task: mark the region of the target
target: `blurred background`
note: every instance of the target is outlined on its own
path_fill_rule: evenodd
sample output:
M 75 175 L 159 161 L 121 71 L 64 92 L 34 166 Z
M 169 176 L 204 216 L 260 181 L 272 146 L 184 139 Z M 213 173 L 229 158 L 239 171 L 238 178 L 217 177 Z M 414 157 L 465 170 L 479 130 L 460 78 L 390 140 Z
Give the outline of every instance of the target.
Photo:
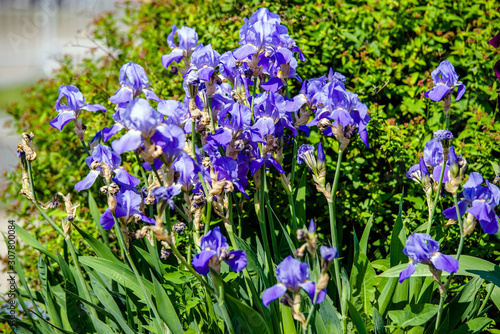
M 8 170 L 13 170 L 18 162 L 16 155 L 16 146 L 20 137 L 10 125 L 12 118 L 5 113 L 6 106 L 13 101 L 18 100 L 23 89 L 36 83 L 39 79 L 50 77 L 55 69 L 59 69 L 59 60 L 64 54 L 69 54 L 77 61 L 87 55 L 90 47 L 96 47 L 96 43 L 87 38 L 88 25 L 94 17 L 104 12 L 114 9 L 121 2 L 113 0 L 0 0 L 0 186 L 6 181 L 4 175 Z M 0 210 L 0 230 L 5 232 L 8 225 L 8 217 L 4 216 L 5 209 Z M 7 253 L 3 238 L 0 237 L 0 257 Z M 0 279 L 0 292 L 4 291 L 5 279 Z M 95 56 L 100 56 L 99 52 L 95 52 Z
M 89 47 L 95 46 L 87 37 L 87 27 L 94 17 L 100 13 L 113 9 L 118 3 L 114 0 L 0 0 L 0 136 L 0 174 L 14 167 L 17 162 L 15 155 L 15 148 L 17 141 L 14 131 L 8 128 L 9 119 L 5 113 L 5 105 L 17 99 L 24 88 L 35 83 L 38 79 L 50 76 L 53 71 L 59 67 L 58 60 L 65 54 L 70 54 L 77 59 L 83 57 L 88 51 Z

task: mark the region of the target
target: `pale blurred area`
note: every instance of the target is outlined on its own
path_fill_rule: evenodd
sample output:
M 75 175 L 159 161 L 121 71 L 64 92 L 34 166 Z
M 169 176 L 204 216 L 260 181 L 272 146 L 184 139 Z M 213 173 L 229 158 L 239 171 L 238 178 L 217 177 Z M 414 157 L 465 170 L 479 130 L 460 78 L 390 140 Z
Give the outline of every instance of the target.
M 17 160 L 15 156 L 15 150 L 18 139 L 13 130 L 5 128 L 5 124 L 9 119 L 5 112 L 5 106 L 9 103 L 19 99 L 21 91 L 41 78 L 50 77 L 59 66 L 58 60 L 68 53 L 77 62 L 88 54 L 89 48 L 97 46 L 89 37 L 89 23 L 98 15 L 104 12 L 116 9 L 120 1 L 110 0 L 0 0 L 0 174 L 15 167 Z M 99 51 L 95 54 L 99 56 Z
M 23 89 L 35 83 L 41 78 L 50 77 L 60 64 L 57 60 L 68 54 L 77 62 L 87 55 L 90 47 L 97 47 L 88 37 L 88 24 L 98 15 L 106 11 L 115 10 L 121 1 L 109 0 L 0 0 L 0 187 L 5 182 L 4 173 L 14 169 L 18 162 L 16 155 L 16 148 L 19 138 L 14 129 L 5 125 L 12 119 L 5 112 L 5 106 L 14 101 L 19 100 Z M 0 203 L 0 231 L 6 233 L 8 224 L 8 219 Z M 6 279 L 0 272 L 0 293 L 6 291 Z M 7 252 L 3 238 L 0 236 L 0 256 L 4 257 Z M 95 56 L 100 56 L 98 51 Z
M 82 57 L 87 50 L 84 46 L 94 46 L 86 37 L 87 24 L 98 14 L 115 8 L 115 0 L 0 0 L 0 89 L 6 86 L 21 84 L 43 77 L 49 76 L 58 65 L 57 59 L 64 54 L 70 54 L 77 58 Z

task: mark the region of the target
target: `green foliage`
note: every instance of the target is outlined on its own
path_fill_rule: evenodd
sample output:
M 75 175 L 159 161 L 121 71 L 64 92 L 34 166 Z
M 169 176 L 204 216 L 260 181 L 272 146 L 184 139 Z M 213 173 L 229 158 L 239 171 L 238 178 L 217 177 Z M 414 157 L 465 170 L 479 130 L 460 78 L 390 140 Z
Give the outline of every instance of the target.
M 282 1 L 264 5 L 280 15 L 308 60 L 297 68 L 301 77 L 312 78 L 326 74 L 330 67 L 348 77 L 347 87 L 368 104 L 372 120 L 369 127 L 370 145 L 369 150 L 358 140 L 352 142 L 345 153 L 337 197 L 339 236 L 344 262 L 342 301 L 332 282 L 325 302 L 319 309 L 311 326 L 319 333 L 344 331 L 401 333 L 409 328 L 412 333 L 431 333 L 434 327 L 433 318 L 437 311 L 435 287 L 427 267 L 420 265 L 411 279 L 399 285 L 397 277 L 407 261 L 402 251 L 408 235 L 427 222 L 425 197 L 421 189 L 408 181 L 405 175 L 409 167 L 417 162 L 425 143 L 445 123 L 440 104 L 424 99 L 423 93 L 433 85 L 429 73 L 445 58 L 452 62 L 468 90 L 461 101 L 452 104 L 451 129 L 456 136 L 457 151 L 465 156 L 471 171 L 478 171 L 491 180 L 499 160 L 500 129 L 495 102 L 498 86 L 492 68 L 499 55 L 487 42 L 500 28 L 500 15 L 493 0 L 478 1 L 471 5 L 465 2 L 447 1 L 442 2 L 371 0 L 360 2 L 339 1 L 335 3 Z M 76 230 L 71 239 L 77 250 L 79 262 L 58 253 L 65 240 L 49 225 L 34 225 L 39 216 L 35 208 L 18 195 L 21 176 L 20 169 L 8 175 L 10 181 L 0 199 L 9 205 L 9 215 L 26 219 L 25 230 L 18 226 L 18 235 L 28 246 L 22 265 L 26 277 L 41 279 L 36 294 L 23 277 L 20 296 L 37 302 L 50 317 L 50 323 L 30 316 L 13 331 L 49 333 L 56 332 L 157 332 L 166 325 L 172 333 L 224 332 L 226 307 L 235 330 L 244 333 L 299 332 L 288 309 L 280 305 L 265 308 L 260 301 L 260 293 L 272 284 L 274 266 L 296 248 L 291 214 L 286 194 L 267 195 L 267 222 L 278 222 L 269 228 L 272 257 L 263 250 L 270 250 L 257 235 L 259 218 L 253 213 L 252 202 L 245 202 L 237 218 L 244 228 L 233 246 L 248 252 L 248 268 L 239 276 L 223 270 L 221 275 L 226 292 L 226 305 L 204 289 L 206 285 L 172 259 L 160 260 L 161 244 L 144 240 L 132 241 L 129 263 L 119 249 L 115 235 L 98 228 L 99 208 L 105 207 L 105 197 L 97 195 L 97 186 L 79 194 L 72 187 L 86 175 L 85 154 L 75 134 L 67 129 L 60 132 L 46 125 L 55 116 L 54 105 L 59 84 L 73 84 L 80 88 L 89 103 L 100 103 L 108 107 L 108 114 L 88 113 L 84 115 L 87 141 L 102 127 L 112 125 L 110 97 L 118 87 L 118 72 L 122 64 L 133 61 L 144 67 L 155 91 L 161 98 L 180 99 L 183 94 L 180 78 L 162 68 L 160 57 L 169 52 L 166 38 L 173 24 L 195 27 L 202 42 L 222 51 L 236 48 L 241 21 L 261 5 L 260 1 L 239 1 L 178 3 L 164 0 L 143 4 L 137 8 L 125 5 L 122 16 L 106 13 L 93 22 L 95 40 L 103 44 L 106 55 L 75 64 L 70 58 L 61 59 L 61 68 L 52 79 L 43 80 L 25 92 L 22 101 L 7 108 L 19 131 L 34 131 L 38 157 L 33 166 L 37 198 L 47 201 L 57 192 L 70 193 L 74 201 L 83 203 L 73 224 Z M 500 254 L 500 246 L 495 236 L 488 236 L 477 230 L 467 239 L 457 275 L 439 332 L 470 333 L 482 331 L 498 319 L 500 271 L 495 264 Z M 315 218 L 322 244 L 330 240 L 326 201 L 311 184 L 306 169 L 298 169 L 293 196 L 299 228 L 311 218 Z M 458 233 L 444 225 L 441 209 L 451 206 L 450 198 L 443 198 L 439 205 L 434 225 L 446 252 L 457 248 Z M 327 179 L 333 180 L 338 143 L 324 143 L 327 154 Z M 493 283 L 491 298 L 495 306 L 488 310 L 481 309 L 480 302 L 490 297 L 482 280 Z M 134 159 L 124 160 L 124 168 L 138 175 L 140 167 Z M 66 217 L 60 209 L 49 212 L 50 218 L 60 225 Z M 297 140 L 316 144 L 321 136 L 314 131 L 308 140 L 302 134 Z M 182 254 L 188 254 L 187 236 L 178 234 Z M 268 175 L 269 189 L 280 188 L 279 177 Z M 286 170 L 292 165 L 290 147 L 285 159 Z M 84 270 L 86 283 L 79 280 L 77 270 Z M 90 301 L 84 293 L 87 288 L 92 290 Z M 138 280 L 134 265 L 142 276 Z M 310 302 L 304 298 L 302 304 L 309 306 Z M 37 266 L 30 258 L 39 258 Z M 356 235 L 362 235 L 359 245 Z

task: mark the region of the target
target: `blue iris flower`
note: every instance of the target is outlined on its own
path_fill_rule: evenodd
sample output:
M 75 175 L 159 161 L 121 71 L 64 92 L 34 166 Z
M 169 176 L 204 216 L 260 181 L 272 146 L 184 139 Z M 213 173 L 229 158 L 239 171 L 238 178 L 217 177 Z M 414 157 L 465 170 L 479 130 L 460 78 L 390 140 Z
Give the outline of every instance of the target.
M 458 260 L 448 255 L 445 255 L 439 252 L 440 246 L 438 242 L 432 239 L 432 238 L 429 234 L 421 233 L 415 233 L 409 236 L 405 247 L 402 252 L 409 257 L 410 261 L 407 268 L 400 273 L 399 278 L 399 282 L 401 283 L 412 275 L 416 269 L 416 264 L 421 263 L 432 266 L 438 270 L 443 270 L 452 273 L 456 273 L 459 266 Z

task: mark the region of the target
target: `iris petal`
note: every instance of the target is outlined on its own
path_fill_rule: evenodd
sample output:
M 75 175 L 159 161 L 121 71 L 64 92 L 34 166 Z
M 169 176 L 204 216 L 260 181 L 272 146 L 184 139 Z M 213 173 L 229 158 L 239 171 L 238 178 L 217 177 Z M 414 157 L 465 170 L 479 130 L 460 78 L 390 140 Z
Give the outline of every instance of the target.
M 285 285 L 280 283 L 277 283 L 277 284 L 269 288 L 264 291 L 262 296 L 262 300 L 265 306 L 268 307 L 271 302 L 276 299 L 280 298 L 286 293 L 287 289 Z
M 204 250 L 199 253 L 193 258 L 192 262 L 193 266 L 198 273 L 202 275 L 207 275 L 209 271 L 209 262 L 212 257 L 216 255 L 216 252 L 212 250 Z
M 237 251 L 233 251 L 229 252 L 229 256 L 227 260 L 225 261 L 229 266 L 231 270 L 235 272 L 239 272 L 243 270 L 246 267 L 247 263 L 247 256 L 245 252 L 241 250 L 235 250 Z
M 402 271 L 401 272 L 399 276 L 399 282 L 401 283 L 408 278 L 414 273 L 416 269 L 416 265 L 415 265 L 412 260 L 410 263 L 409 261 L 408 267 Z
M 440 254 L 442 253 L 437 252 L 431 257 L 431 261 L 434 266 L 436 269 L 445 271 L 451 273 L 456 273 L 458 270 L 459 264 L 458 260 L 448 255 Z
M 95 170 L 91 170 L 87 176 L 86 175 L 85 179 L 75 184 L 75 189 L 79 192 L 83 190 L 89 189 L 95 182 L 100 173 L 100 172 Z

